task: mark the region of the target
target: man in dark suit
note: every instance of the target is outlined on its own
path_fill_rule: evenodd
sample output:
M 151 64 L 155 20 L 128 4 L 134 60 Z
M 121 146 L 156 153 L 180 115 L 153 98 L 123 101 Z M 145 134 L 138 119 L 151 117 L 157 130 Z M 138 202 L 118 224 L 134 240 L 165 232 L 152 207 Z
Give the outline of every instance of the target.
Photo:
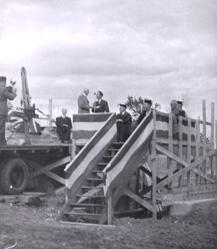
M 6 145 L 5 132 L 5 126 L 7 118 L 8 110 L 7 100 L 13 100 L 16 96 L 16 88 L 12 87 L 11 92 L 6 86 L 6 77 L 4 76 L 0 76 L 0 145 Z
M 183 109 L 183 102 L 181 101 L 177 101 L 178 115 L 179 116 L 186 118 L 187 116 L 184 110 Z
M 124 104 L 120 104 L 120 112 L 116 117 L 117 135 L 117 142 L 125 142 L 127 140 L 131 133 L 131 129 L 132 119 L 131 115 L 126 111 L 126 105 Z
M 56 118 L 57 133 L 62 143 L 66 143 L 70 142 L 71 134 L 71 130 L 72 126 L 71 119 L 65 115 L 67 115 L 67 109 L 63 108 L 62 111 L 62 116 Z
M 79 114 L 84 113 L 88 113 L 90 112 L 90 108 L 91 108 L 89 104 L 89 101 L 87 97 L 89 93 L 89 89 L 85 89 L 82 93 L 78 98 L 78 112 Z
M 137 125 L 139 125 L 139 124 L 143 119 L 146 115 L 148 111 L 149 112 L 151 110 L 152 104 L 152 100 L 146 99 L 145 98 L 142 111 L 137 120 Z
M 108 102 L 102 99 L 103 95 L 104 94 L 100 91 L 99 91 L 95 94 L 97 99 L 97 100 L 98 101 L 94 102 L 92 111 L 95 113 L 98 113 L 109 112 L 109 109 Z

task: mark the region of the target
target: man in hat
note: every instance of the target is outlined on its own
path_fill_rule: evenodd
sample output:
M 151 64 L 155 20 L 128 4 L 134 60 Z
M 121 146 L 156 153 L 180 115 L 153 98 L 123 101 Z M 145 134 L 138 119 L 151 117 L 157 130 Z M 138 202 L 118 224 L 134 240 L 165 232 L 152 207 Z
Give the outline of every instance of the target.
M 142 111 L 137 120 L 137 125 L 141 124 L 140 123 L 146 115 L 151 109 L 152 105 L 152 100 L 146 99 L 145 98 Z
M 56 123 L 55 121 L 57 128 L 57 133 L 62 143 L 68 143 L 70 140 L 71 136 L 71 132 L 72 124 L 71 120 L 67 115 L 67 110 L 66 108 L 62 108 L 62 114 L 61 116 L 56 118 Z
M 0 76 L 0 145 L 6 145 L 5 132 L 5 126 L 7 118 L 8 110 L 7 100 L 13 100 L 16 96 L 16 89 L 12 87 L 11 93 L 10 91 L 6 86 L 6 77 L 4 76 Z
M 90 108 L 91 108 L 89 104 L 89 101 L 87 97 L 89 93 L 89 89 L 85 88 L 87 89 L 84 89 L 82 93 L 78 98 L 78 112 L 79 114 L 84 113 L 90 113 Z
M 109 109 L 108 102 L 103 99 L 102 100 L 103 94 L 101 91 L 99 91 L 94 95 L 96 95 L 97 101 L 94 102 L 92 110 L 94 113 L 98 113 L 109 112 Z
M 117 135 L 117 142 L 125 142 L 127 140 L 131 133 L 131 129 L 132 119 L 131 115 L 126 111 L 126 107 L 127 108 L 125 104 L 120 104 L 119 107 L 120 112 L 116 117 Z

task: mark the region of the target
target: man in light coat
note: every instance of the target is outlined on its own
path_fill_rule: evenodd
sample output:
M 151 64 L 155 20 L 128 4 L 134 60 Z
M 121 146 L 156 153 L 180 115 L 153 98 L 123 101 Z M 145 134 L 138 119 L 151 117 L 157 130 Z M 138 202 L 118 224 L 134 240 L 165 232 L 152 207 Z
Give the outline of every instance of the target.
M 90 108 L 91 108 L 89 104 L 89 101 L 87 97 L 89 93 L 89 89 L 86 88 L 78 98 L 78 112 L 79 114 L 84 113 L 90 113 Z

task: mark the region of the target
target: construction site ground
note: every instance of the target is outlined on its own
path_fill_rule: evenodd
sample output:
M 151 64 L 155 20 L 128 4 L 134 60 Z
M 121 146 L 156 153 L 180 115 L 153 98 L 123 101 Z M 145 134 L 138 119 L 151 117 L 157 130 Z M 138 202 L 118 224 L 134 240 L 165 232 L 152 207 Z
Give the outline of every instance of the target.
M 102 226 L 74 224 L 70 225 L 57 222 L 55 218 L 60 207 L 60 203 L 58 203 L 56 198 L 53 197 L 46 200 L 44 204 L 37 207 L 33 206 L 22 205 L 14 203 L 0 203 L 0 248 L 4 249 L 8 248 L 25 249 L 61 249 L 65 248 L 72 249 L 131 249 L 129 248 L 148 249 L 192 249 L 212 249 L 217 248 L 217 201 L 207 202 L 203 202 L 194 206 L 191 212 L 183 217 L 165 217 L 157 221 L 150 219 L 143 219 L 123 218 L 115 220 L 115 226 Z

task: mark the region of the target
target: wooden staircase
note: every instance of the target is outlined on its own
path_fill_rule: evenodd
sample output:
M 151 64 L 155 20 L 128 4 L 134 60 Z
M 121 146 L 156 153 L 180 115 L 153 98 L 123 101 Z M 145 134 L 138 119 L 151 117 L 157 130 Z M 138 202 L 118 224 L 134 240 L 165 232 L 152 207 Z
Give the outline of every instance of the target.
M 75 222 L 81 222 L 90 223 L 103 224 L 106 220 L 107 207 L 106 200 L 103 189 L 104 175 L 103 171 L 108 164 L 122 147 L 123 143 L 119 142 L 112 142 L 111 144 L 105 152 L 102 158 L 97 162 L 95 166 L 91 171 L 85 178 L 78 190 L 67 202 L 62 213 L 62 220 L 66 221 Z

